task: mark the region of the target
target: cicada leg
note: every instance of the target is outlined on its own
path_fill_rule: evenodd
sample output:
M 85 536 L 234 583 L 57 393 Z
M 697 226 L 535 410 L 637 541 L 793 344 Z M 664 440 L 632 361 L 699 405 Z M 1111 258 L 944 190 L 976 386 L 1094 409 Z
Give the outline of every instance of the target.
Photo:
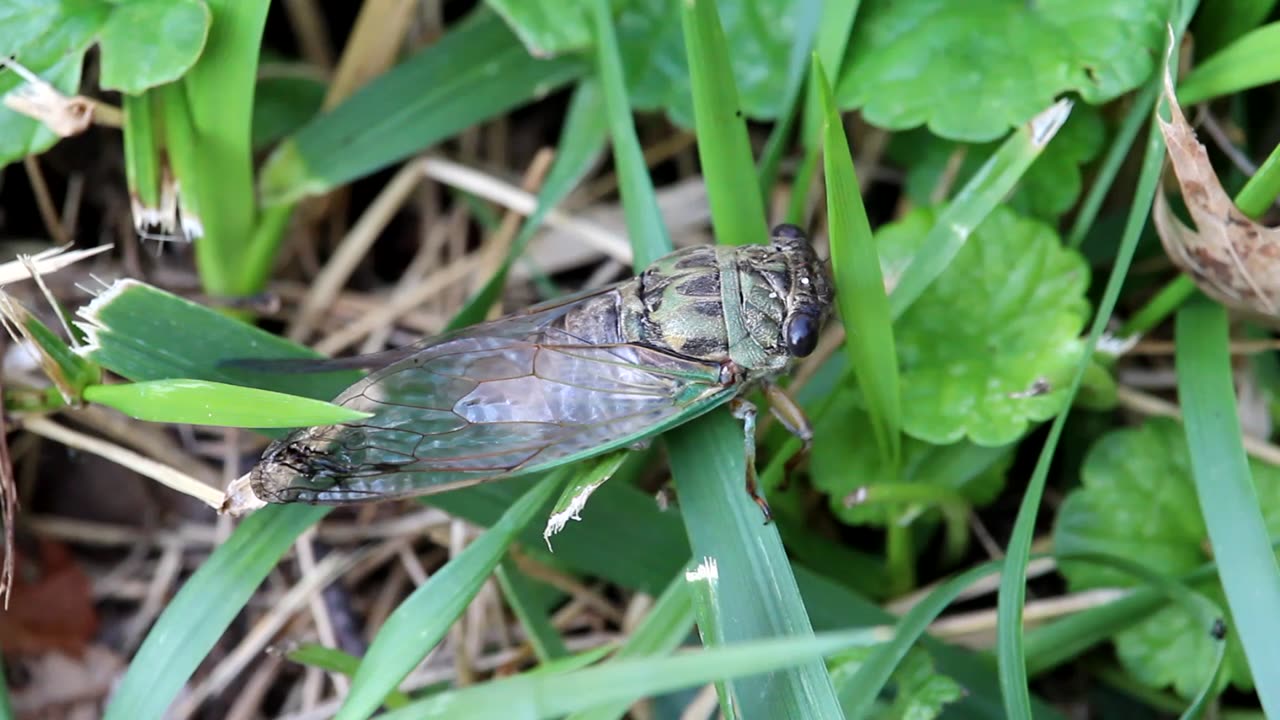
M 766 524 L 772 521 L 771 510 L 766 500 L 758 493 L 758 482 L 755 464 L 756 449 L 755 440 L 757 409 L 751 402 L 740 398 L 736 398 L 730 402 L 730 410 L 735 417 L 743 421 L 745 438 L 746 468 L 746 491 L 752 499 L 760 508 L 764 516 Z
M 779 386 L 772 382 L 765 382 L 762 387 L 769 404 L 771 413 L 788 431 L 804 442 L 801 451 L 788 460 L 784 469 L 784 474 L 779 486 L 779 490 L 785 490 L 796 467 L 802 462 L 809 452 L 813 435 L 813 429 L 802 408 Z

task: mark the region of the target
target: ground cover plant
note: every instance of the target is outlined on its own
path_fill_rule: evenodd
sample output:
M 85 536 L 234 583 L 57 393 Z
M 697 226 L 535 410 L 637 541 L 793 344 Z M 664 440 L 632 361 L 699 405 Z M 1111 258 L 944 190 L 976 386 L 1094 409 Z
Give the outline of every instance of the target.
M 1272 2 L 1140 0 L 1065 3 L 772 0 L 531 0 L 238 3 L 228 0 L 99 3 L 0 0 L 0 240 L 0 312 L 5 324 L 0 483 L 6 546 L 0 636 L 6 677 L 2 717 L 880 718 L 1255 717 L 1280 714 L 1280 579 L 1273 544 L 1280 527 L 1280 452 L 1275 445 L 1277 264 L 1279 17 Z M 689 419 L 645 444 L 522 477 L 391 502 L 344 507 L 248 503 L 235 482 L 290 428 L 359 423 L 369 416 L 329 402 L 368 367 L 312 374 L 235 362 L 246 359 L 305 360 L 380 352 L 630 277 L 677 247 L 763 244 L 783 221 L 802 228 L 831 268 L 835 315 L 781 383 L 814 425 L 809 448 L 762 410 L 753 445 L 769 524 L 743 488 L 748 469 L 742 423 L 727 406 Z

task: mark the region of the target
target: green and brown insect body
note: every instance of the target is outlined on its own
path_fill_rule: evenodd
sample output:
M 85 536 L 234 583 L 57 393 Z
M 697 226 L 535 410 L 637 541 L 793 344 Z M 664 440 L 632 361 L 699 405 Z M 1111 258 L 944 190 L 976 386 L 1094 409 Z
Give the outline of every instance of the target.
M 298 430 L 271 445 L 248 478 L 254 496 L 264 501 L 339 504 L 436 493 L 481 482 L 538 472 L 641 442 L 732 400 L 748 434 L 748 454 L 754 456 L 754 407 L 739 398 L 749 387 L 766 382 L 812 351 L 833 297 L 828 273 L 798 228 L 776 227 L 770 245 L 695 247 L 669 254 L 631 280 L 421 342 L 401 352 L 402 358 L 370 374 L 335 398 L 335 403 L 375 413 L 367 420 Z M 747 482 L 754 495 L 754 463 Z

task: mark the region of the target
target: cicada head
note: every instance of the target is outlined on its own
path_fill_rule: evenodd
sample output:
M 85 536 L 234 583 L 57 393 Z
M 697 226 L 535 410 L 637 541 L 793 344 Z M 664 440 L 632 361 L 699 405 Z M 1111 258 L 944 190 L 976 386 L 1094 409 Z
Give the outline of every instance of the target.
M 814 351 L 822 327 L 830 311 L 834 297 L 834 288 L 827 266 L 817 255 L 803 231 L 795 225 L 781 224 L 773 228 L 771 234 L 772 246 L 781 258 L 789 275 L 784 302 L 784 316 L 781 328 L 781 334 L 787 353 L 794 358 L 806 357 Z

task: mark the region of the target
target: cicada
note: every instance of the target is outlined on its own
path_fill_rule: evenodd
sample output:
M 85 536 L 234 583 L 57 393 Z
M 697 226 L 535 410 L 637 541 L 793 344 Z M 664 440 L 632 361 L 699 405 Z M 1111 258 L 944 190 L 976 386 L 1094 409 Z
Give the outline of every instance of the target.
M 799 227 L 781 224 L 772 230 L 770 244 L 690 247 L 669 254 L 629 280 L 416 343 L 338 395 L 334 403 L 373 414 L 357 422 L 300 429 L 271 444 L 247 479 L 253 494 L 262 501 L 276 503 L 345 504 L 431 494 L 542 471 L 614 450 L 636 445 L 728 402 L 744 422 L 748 460 L 747 490 L 767 514 L 767 504 L 757 494 L 754 470 L 755 408 L 742 397 L 749 389 L 764 387 L 776 416 L 808 442 L 810 433 L 801 413 L 772 382 L 797 359 L 812 354 L 832 304 L 833 288 L 828 271 Z

